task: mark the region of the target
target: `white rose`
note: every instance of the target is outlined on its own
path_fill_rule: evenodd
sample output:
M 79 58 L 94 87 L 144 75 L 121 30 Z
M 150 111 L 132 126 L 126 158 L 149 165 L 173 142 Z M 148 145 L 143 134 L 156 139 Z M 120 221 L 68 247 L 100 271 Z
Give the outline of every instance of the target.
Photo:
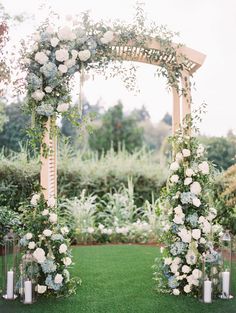
M 47 206 L 51 208 L 55 206 L 56 205 L 56 201 L 54 197 L 50 197 L 47 202 Z
M 40 90 L 36 90 L 33 94 L 32 92 L 32 98 L 37 101 L 41 101 L 45 95 L 45 93 L 44 92 Z
M 38 248 L 34 251 L 33 255 L 37 262 L 41 264 L 42 263 L 46 260 L 45 253 L 43 249 L 42 248 Z
M 174 223 L 177 224 L 184 224 L 184 220 L 185 214 L 180 214 L 182 215 L 178 214 L 180 215 L 175 215 L 175 216 L 173 220 Z
M 67 103 L 62 103 L 58 105 L 57 110 L 60 114 L 61 113 L 66 112 L 69 108 L 69 104 Z
M 191 168 L 187 168 L 186 171 L 186 176 L 191 177 L 194 173 L 194 172 Z
M 34 249 L 36 245 L 37 244 L 33 241 L 30 241 L 28 245 L 29 250 L 30 249 Z
M 172 273 L 176 273 L 178 271 L 179 265 L 175 263 L 173 263 L 170 265 L 170 269 Z
M 60 64 L 58 68 L 59 71 L 63 74 L 67 72 L 68 70 L 67 66 L 63 64 Z
M 63 41 L 72 41 L 76 39 L 76 36 L 68 26 L 66 26 L 64 27 L 59 29 L 58 34 L 58 38 Z
M 182 214 L 183 213 L 181 205 L 178 205 L 178 206 L 174 208 L 174 212 L 177 214 Z
M 171 162 L 170 169 L 170 170 L 175 171 L 179 169 L 179 166 L 178 162 L 173 162 L 172 164 Z
M 185 228 L 183 228 L 183 230 L 182 228 L 178 234 L 180 238 L 181 238 L 184 243 L 190 243 L 191 241 L 191 231 L 190 231 Z
M 204 223 L 206 220 L 204 216 L 200 216 L 198 221 L 200 222 L 198 223 Z
M 184 157 L 188 157 L 192 154 L 191 153 L 189 149 L 184 149 L 183 148 L 182 153 Z
M 180 293 L 179 289 L 173 289 L 173 295 L 174 295 L 178 296 Z
M 176 157 L 175 157 L 177 162 L 179 162 L 183 160 L 183 154 L 180 152 L 179 151 L 176 155 Z
M 50 213 L 49 216 L 49 221 L 52 223 L 56 223 L 57 221 L 57 214 L 53 213 Z
M 188 285 L 185 285 L 184 288 L 184 292 L 186 293 L 190 293 L 191 291 L 191 287 L 188 283 Z
M 37 205 L 40 198 L 40 195 L 38 194 L 34 194 L 31 199 L 30 203 L 32 204 L 30 205 L 36 206 Z
M 50 41 L 52 47 L 56 47 L 58 45 L 59 41 L 59 39 L 55 37 L 53 37 Z
M 179 176 L 177 175 L 173 175 L 170 177 L 170 181 L 173 183 L 177 183 L 179 179 Z
M 68 50 L 64 49 L 60 49 L 55 52 L 56 58 L 57 61 L 61 62 L 65 61 L 69 59 L 69 55 Z
M 201 163 L 198 165 L 199 172 L 200 170 L 202 173 L 203 174 L 207 174 L 205 175 L 209 174 L 209 166 L 208 162 L 205 161 Z
M 179 257 L 176 257 L 173 259 L 173 263 L 178 264 L 182 261 L 181 260 Z
M 200 239 L 200 243 L 203 244 L 207 243 L 206 242 L 206 239 L 202 237 Z
M 42 65 L 48 62 L 48 56 L 43 52 L 37 52 L 35 55 L 35 61 Z
M 88 227 L 87 230 L 87 232 L 91 234 L 94 233 L 94 228 L 92 227 Z
M 107 31 L 107 33 L 106 31 L 101 39 L 101 42 L 104 44 L 106 44 L 110 42 L 114 39 L 114 33 L 111 31 Z
M 65 266 L 68 266 L 72 264 L 72 261 L 70 257 L 65 257 L 64 259 L 63 257 L 63 262 Z
M 192 232 L 192 237 L 196 240 L 200 239 L 201 235 L 201 230 L 199 229 L 193 229 Z
M 46 237 L 50 237 L 52 235 L 52 231 L 48 229 L 46 229 L 43 231 L 43 235 Z
M 42 294 L 46 292 L 47 288 L 47 286 L 43 285 L 37 285 L 37 292 L 40 294 Z
M 61 284 L 63 280 L 63 276 L 60 274 L 56 274 L 54 280 L 55 283 L 57 284 Z
M 192 274 L 195 279 L 200 279 L 202 275 L 202 271 L 198 269 L 194 269 L 192 273 Z
M 113 231 L 112 229 L 107 229 L 107 234 L 110 235 L 114 232 Z
M 190 187 L 190 191 L 194 194 L 196 195 L 200 194 L 202 189 L 200 184 L 198 183 L 200 182 L 196 182 L 196 181 L 192 183 Z
M 166 265 L 170 265 L 172 262 L 172 258 L 170 257 L 166 258 L 164 258 L 164 264 Z
M 211 224 L 207 221 L 206 220 L 203 224 L 202 229 L 203 232 L 207 234 L 209 234 L 211 231 Z
M 88 50 L 81 50 L 83 51 L 79 51 L 78 54 L 79 59 L 83 62 L 87 61 L 90 57 L 91 56 L 91 52 Z
M 78 54 L 78 52 L 77 51 L 73 49 L 71 52 L 72 58 L 73 59 L 75 60 L 77 58 Z
M 189 266 L 185 265 L 183 265 L 182 268 L 182 272 L 185 273 L 189 273 L 191 269 L 190 268 Z
M 42 212 L 42 216 L 47 216 L 49 214 L 49 210 L 48 209 L 44 209 Z
M 28 240 L 32 239 L 33 235 L 32 233 L 27 233 L 25 236 L 26 239 Z
M 66 227 L 62 227 L 60 230 L 63 236 L 64 235 L 69 233 L 69 229 L 65 226 Z
M 73 67 L 76 63 L 75 59 L 71 58 L 73 59 L 67 59 L 69 60 L 65 61 L 65 63 L 64 63 L 66 67 L 67 65 L 67 68 L 69 68 Z
M 193 205 L 197 207 L 199 207 L 201 204 L 200 198 L 199 200 L 197 197 L 194 197 L 192 201 Z
M 59 248 L 59 253 L 61 253 L 61 254 L 66 252 L 67 250 L 67 246 L 65 244 L 61 244 Z
M 186 186 L 191 184 L 192 182 L 192 178 L 191 177 L 187 177 L 186 179 L 185 177 L 184 184 L 185 186 L 186 184 Z
M 53 89 L 49 86 L 46 86 L 48 87 L 44 87 L 46 88 L 44 89 L 46 93 L 51 93 Z

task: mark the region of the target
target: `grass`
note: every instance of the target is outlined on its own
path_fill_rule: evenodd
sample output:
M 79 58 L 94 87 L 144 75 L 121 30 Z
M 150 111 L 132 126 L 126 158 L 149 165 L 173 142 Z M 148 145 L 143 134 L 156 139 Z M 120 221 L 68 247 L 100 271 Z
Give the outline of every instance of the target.
M 33 305 L 22 305 L 19 300 L 12 302 L 6 302 L 0 299 L 0 312 L 3 313 L 200 313 L 236 313 L 236 300 L 218 300 L 211 304 L 203 304 L 194 299 L 184 296 L 177 297 L 168 295 L 158 295 L 154 290 L 154 284 L 152 280 L 152 271 L 151 267 L 155 258 L 159 253 L 158 248 L 147 246 L 113 245 L 115 246 L 102 246 L 80 247 L 74 249 L 74 257 L 77 265 L 74 270 L 74 274 L 79 274 L 83 281 L 83 285 L 79 289 L 77 295 L 66 299 L 49 299 L 41 298 Z

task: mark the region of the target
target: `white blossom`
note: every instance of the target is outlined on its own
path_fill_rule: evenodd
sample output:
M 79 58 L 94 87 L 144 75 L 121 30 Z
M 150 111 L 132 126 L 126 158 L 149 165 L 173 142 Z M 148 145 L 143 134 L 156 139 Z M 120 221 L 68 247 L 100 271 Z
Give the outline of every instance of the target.
M 77 58 L 78 54 L 78 52 L 77 51 L 73 49 L 74 50 L 71 50 L 72 59 L 76 60 L 75 59 Z
M 30 205 L 36 206 L 37 205 L 40 198 L 40 195 L 38 194 L 34 194 L 31 199 L 30 203 L 32 204 Z
M 186 179 L 185 177 L 184 184 L 185 185 L 190 185 L 192 182 L 192 178 L 191 177 L 187 177 Z
M 189 266 L 185 265 L 183 265 L 182 268 L 182 272 L 185 273 L 189 273 L 191 269 L 190 268 Z
M 29 250 L 30 249 L 34 249 L 36 245 L 37 244 L 33 241 L 30 241 L 28 245 Z
M 47 216 L 49 214 L 49 210 L 48 209 L 44 209 L 41 214 L 43 215 L 41 216 Z
M 202 173 L 203 174 L 207 174 L 205 175 L 209 174 L 209 165 L 207 161 L 205 161 L 201 163 L 198 165 L 199 172 L 200 170 Z
M 52 223 L 56 223 L 57 221 L 57 214 L 55 213 L 50 213 L 49 216 L 49 221 Z
M 37 101 L 41 101 L 45 95 L 45 93 L 41 90 L 37 90 L 33 93 L 32 94 L 32 98 Z
M 178 231 L 178 235 L 184 243 L 190 243 L 191 241 L 191 236 L 192 238 L 191 233 L 192 232 L 186 229 L 187 228 L 182 228 L 180 231 L 179 233 Z
M 185 257 L 186 259 L 187 264 L 192 265 L 196 264 L 197 260 L 197 257 L 194 251 L 192 250 L 188 250 L 188 251 Z
M 170 170 L 175 171 L 179 169 L 179 166 L 178 162 L 173 162 L 172 164 L 171 162 L 170 169 Z
M 170 257 L 166 258 L 164 258 L 164 264 L 166 265 L 170 265 L 172 262 L 172 258 Z
M 194 197 L 192 201 L 193 205 L 197 207 L 199 207 L 201 204 L 200 198 L 199 200 L 197 197 Z
M 42 263 L 46 260 L 45 253 L 45 252 L 42 248 L 38 248 L 34 251 L 33 255 L 37 262 L 41 264 Z
M 62 41 L 72 41 L 76 39 L 76 37 L 75 32 L 74 34 L 70 27 L 66 26 L 65 26 L 61 28 L 60 28 L 58 32 L 58 38 Z
M 185 176 L 191 177 L 194 173 L 194 172 L 191 168 L 187 168 L 185 174 L 187 175 Z
M 114 39 L 114 33 L 112 31 L 108 31 L 104 33 L 102 39 L 101 37 L 101 42 L 104 44 L 108 44 L 110 42 Z
M 56 205 L 56 201 L 54 197 L 50 197 L 47 202 L 47 206 L 51 208 L 55 206 Z
M 207 243 L 206 242 L 206 239 L 202 237 L 200 239 L 200 243 L 203 244 Z
M 61 62 L 65 61 L 69 59 L 69 55 L 68 50 L 64 49 L 60 49 L 55 52 L 56 60 L 60 62 Z
M 65 66 L 67 66 L 67 68 L 69 68 L 73 67 L 76 63 L 75 59 L 71 58 L 72 59 L 68 59 L 68 60 L 64 62 Z
M 54 38 L 51 38 L 50 42 L 52 47 L 56 47 L 58 45 L 59 41 L 60 40 L 56 37 L 52 37 Z
M 63 280 L 63 276 L 60 274 L 56 274 L 54 280 L 55 283 L 57 284 L 61 284 Z
M 61 254 L 66 252 L 67 250 L 67 246 L 65 244 L 61 244 L 59 248 L 59 253 Z
M 192 272 L 193 277 L 196 279 L 200 279 L 202 275 L 202 271 L 198 269 L 194 269 Z
M 33 235 L 32 233 L 27 233 L 25 236 L 26 239 L 28 240 L 32 239 Z
M 193 239 L 197 240 L 200 239 L 201 235 L 201 230 L 199 229 L 193 229 L 192 231 L 192 235 Z
M 50 237 L 52 235 L 52 231 L 48 229 L 46 229 L 43 231 L 43 235 L 46 237 Z
M 46 88 L 44 89 L 46 93 L 51 93 L 53 89 L 49 86 L 46 86 L 48 87 L 44 87 Z
M 179 266 L 178 264 L 174 263 L 173 262 L 170 266 L 170 268 L 171 272 L 175 274 L 178 270 Z
M 191 153 L 189 149 L 184 149 L 183 148 L 182 153 L 184 157 L 188 157 L 192 154 Z
M 69 104 L 67 103 L 60 103 L 57 107 L 57 111 L 60 113 L 66 112 L 69 108 Z
M 178 296 L 180 293 L 179 289 L 175 289 L 177 288 L 173 289 L 173 295 L 174 295 Z
M 200 194 L 202 189 L 200 183 L 196 181 L 194 182 L 190 185 L 190 190 L 193 194 L 197 195 Z
M 68 266 L 72 264 L 72 261 L 70 257 L 66 257 L 62 259 L 65 266 Z
M 191 287 L 188 283 L 188 285 L 185 285 L 184 288 L 184 292 L 186 293 L 190 293 L 191 291 Z
M 182 224 L 183 225 L 184 224 L 184 220 L 185 214 L 177 214 L 179 215 L 176 214 L 173 220 L 174 223 L 177 224 Z
M 93 227 L 88 227 L 87 230 L 88 233 L 91 234 L 95 232 L 93 231 L 95 231 Z
M 68 70 L 67 66 L 63 64 L 61 64 L 58 66 L 58 70 L 63 74 L 65 74 Z
M 180 206 L 179 204 L 178 206 L 174 208 L 175 215 L 176 214 L 182 214 L 183 213 L 182 208 L 181 204 Z
M 179 176 L 177 175 L 173 175 L 170 177 L 170 181 L 173 183 L 177 183 L 179 180 Z
M 47 286 L 43 285 L 39 285 L 38 283 L 37 288 L 37 292 L 40 294 L 42 294 L 46 292 L 47 288 Z
M 183 160 L 183 154 L 180 152 L 178 152 L 175 157 L 177 162 L 179 162 Z
M 79 59 L 83 62 L 87 61 L 90 57 L 91 56 L 91 52 L 88 50 L 81 50 L 83 51 L 79 51 L 78 55 Z
M 65 235 L 69 233 L 69 231 L 68 227 L 65 226 L 60 229 L 60 230 L 63 236 L 64 235 Z
M 49 25 L 46 29 L 46 33 L 51 34 L 55 33 L 54 32 L 54 31 L 53 27 Z

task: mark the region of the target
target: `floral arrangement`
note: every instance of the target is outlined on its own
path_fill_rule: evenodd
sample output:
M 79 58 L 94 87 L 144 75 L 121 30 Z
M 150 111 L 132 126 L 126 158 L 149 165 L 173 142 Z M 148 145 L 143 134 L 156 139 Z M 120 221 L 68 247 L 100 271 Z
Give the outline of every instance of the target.
M 169 85 L 173 86 L 177 86 L 183 69 L 187 66 L 186 59 L 183 55 L 177 59 L 172 58 L 171 64 L 161 61 L 161 56 L 176 55 L 176 52 L 172 45 L 172 38 L 177 34 L 168 30 L 163 26 L 157 26 L 154 22 L 147 26 L 145 24 L 145 16 L 142 7 L 137 7 L 136 18 L 133 25 L 127 25 L 123 23 L 116 22 L 112 23 L 105 23 L 101 21 L 95 23 L 91 21 L 87 13 L 83 14 L 81 19 L 69 17 L 68 25 L 61 27 L 56 27 L 53 23 L 53 19 L 50 24 L 47 22 L 42 25 L 34 35 L 29 44 L 23 43 L 22 61 L 21 62 L 23 72 L 27 73 L 25 83 L 20 86 L 26 86 L 27 92 L 27 104 L 25 109 L 32 114 L 32 129 L 28 132 L 35 142 L 41 143 L 45 129 L 45 122 L 50 117 L 54 117 L 62 115 L 66 117 L 77 126 L 80 126 L 82 119 L 81 112 L 71 107 L 70 87 L 69 83 L 71 78 L 76 72 L 81 73 L 85 70 L 93 69 L 103 73 L 111 61 L 120 61 L 113 64 L 111 76 L 121 75 L 126 86 L 132 89 L 135 84 L 135 66 L 131 65 L 129 72 L 129 77 L 127 77 L 127 68 L 122 70 L 120 65 L 122 60 L 117 54 L 114 45 L 126 45 L 131 41 L 147 53 L 150 63 L 160 60 L 160 67 L 157 68 L 158 74 L 166 77 Z M 150 37 L 156 38 L 160 42 L 162 51 L 153 51 L 149 54 L 145 46 L 145 44 Z
M 70 248 L 70 240 L 68 236 L 70 230 L 64 223 L 60 222 L 56 207 L 56 203 L 54 199 L 45 200 L 43 196 L 44 195 L 34 194 L 31 200 L 31 204 L 26 208 L 24 207 L 22 215 L 22 220 L 24 227 L 24 232 L 21 237 L 20 241 L 20 245 L 24 253 L 30 253 L 34 258 L 38 266 L 37 269 L 37 277 L 38 281 L 37 290 L 38 294 L 54 294 L 58 296 L 62 295 L 66 296 L 75 293 L 77 284 L 81 281 L 79 279 L 70 277 L 69 270 L 73 264 L 71 251 Z
M 170 165 L 170 176 L 166 187 L 163 191 L 162 196 L 163 215 L 165 216 L 163 224 L 163 240 L 166 246 L 163 251 L 163 257 L 160 261 L 156 259 L 154 278 L 157 283 L 157 287 L 160 292 L 167 292 L 176 295 L 183 294 L 191 294 L 196 296 L 199 292 L 202 276 L 202 257 L 208 262 L 213 262 L 217 263 L 218 254 L 214 249 L 214 236 L 216 239 L 222 229 L 221 226 L 214 223 L 217 213 L 216 209 L 210 205 L 210 199 L 209 192 L 211 185 L 212 175 L 212 166 L 206 159 L 203 145 L 199 144 L 197 138 L 189 135 L 190 127 L 188 123 L 175 135 L 171 139 L 175 153 L 173 162 Z

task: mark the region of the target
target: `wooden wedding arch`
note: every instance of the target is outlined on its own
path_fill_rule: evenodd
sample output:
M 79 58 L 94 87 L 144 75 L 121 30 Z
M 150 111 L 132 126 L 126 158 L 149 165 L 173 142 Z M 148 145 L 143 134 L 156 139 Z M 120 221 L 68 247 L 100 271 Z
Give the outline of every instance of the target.
M 171 45 L 174 49 L 175 53 L 167 55 L 161 48 L 161 44 L 155 38 L 151 38 L 145 42 L 145 48 L 138 47 L 131 41 L 124 46 L 117 45 L 114 41 L 111 45 L 112 50 L 117 59 L 121 59 L 127 61 L 131 61 L 151 64 L 159 67 L 161 63 L 170 64 L 170 69 L 173 61 L 178 62 L 178 58 L 185 56 L 185 68 L 182 72 L 181 79 L 178 88 L 175 86 L 172 87 L 173 102 L 172 117 L 172 131 L 174 134 L 187 114 L 191 114 L 191 97 L 190 78 L 202 65 L 206 56 L 199 52 L 185 46 Z M 40 182 L 44 196 L 46 200 L 57 197 L 57 140 L 56 136 L 50 136 L 50 129 L 52 121 L 49 118 L 46 124 L 47 131 L 45 133 L 43 142 L 50 148 L 50 153 L 48 157 L 44 157 L 41 151 L 41 161 Z M 158 61 L 152 59 L 152 54 L 158 53 L 159 54 Z M 177 89 L 186 91 L 180 94 Z

